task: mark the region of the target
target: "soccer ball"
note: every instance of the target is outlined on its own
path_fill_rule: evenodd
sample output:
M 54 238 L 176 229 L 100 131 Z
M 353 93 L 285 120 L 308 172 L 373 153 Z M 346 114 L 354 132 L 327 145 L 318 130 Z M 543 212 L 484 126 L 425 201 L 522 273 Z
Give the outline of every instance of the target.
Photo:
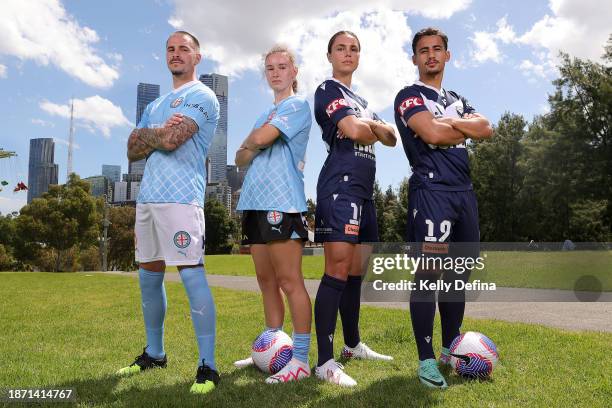
M 464 377 L 471 378 L 478 378 L 483 379 L 488 377 L 492 372 L 499 358 L 495 344 L 487 337 L 481 333 L 469 331 L 456 337 L 451 344 L 449 349 L 451 358 L 450 362 L 456 373 Z
M 264 330 L 254 341 L 252 345 L 252 351 L 251 355 L 254 363 L 261 371 L 268 373 L 274 374 L 281 370 L 291 359 L 293 354 L 293 346 L 292 339 L 286 333 L 281 330 Z

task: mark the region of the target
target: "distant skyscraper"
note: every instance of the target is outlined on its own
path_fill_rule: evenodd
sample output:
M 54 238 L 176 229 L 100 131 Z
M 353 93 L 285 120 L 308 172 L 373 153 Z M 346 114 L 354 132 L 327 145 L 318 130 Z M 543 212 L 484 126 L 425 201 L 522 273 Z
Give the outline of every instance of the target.
M 54 140 L 51 138 L 38 138 L 30 140 L 29 164 L 28 169 L 28 188 L 27 203 L 29 204 L 34 198 L 38 198 L 49 189 L 49 184 L 58 184 L 58 165 L 54 163 Z
M 102 167 L 102 175 L 106 177 L 112 183 L 116 182 L 121 181 L 121 166 L 119 165 L 109 165 L 103 164 Z
M 220 115 L 217 127 L 208 155 L 210 162 L 210 170 L 211 174 L 208 176 L 211 183 L 226 181 L 227 149 L 228 109 L 228 76 L 212 73 L 210 74 L 204 74 L 200 75 L 199 80 L 211 89 L 217 97 L 220 107 Z
M 127 201 L 127 187 L 128 183 L 126 182 L 116 182 L 115 181 L 114 186 L 113 202 L 123 202 Z
M 93 176 L 85 178 L 82 180 L 89 182 L 91 186 L 90 188 L 90 192 L 92 196 L 99 197 L 106 195 L 108 202 L 112 201 L 112 187 L 113 183 L 104 175 L 98 176 Z
M 143 112 L 148 104 L 160 96 L 160 86 L 155 84 L 139 83 L 137 89 L 136 125 L 139 125 Z M 133 174 L 143 174 L 146 161 L 147 160 L 143 159 L 135 162 L 129 162 L 128 169 L 128 173 Z

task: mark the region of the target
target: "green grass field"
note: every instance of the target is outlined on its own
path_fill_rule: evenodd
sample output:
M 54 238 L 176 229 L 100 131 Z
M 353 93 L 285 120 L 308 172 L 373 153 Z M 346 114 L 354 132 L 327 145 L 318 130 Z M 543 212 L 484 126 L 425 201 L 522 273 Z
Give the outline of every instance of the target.
M 377 350 L 394 355 L 395 359 L 392 363 L 351 361 L 346 364 L 346 371 L 360 383 L 355 389 L 343 389 L 311 378 L 294 384 L 264 385 L 265 375 L 254 369 L 235 370 L 231 362 L 247 355 L 252 340 L 262 327 L 262 309 L 259 294 L 213 288 L 217 311 L 217 363 L 223 379 L 217 390 L 207 396 L 193 396 L 187 392 L 194 378 L 197 353 L 184 289 L 180 283 L 166 282 L 169 304 L 166 325 L 166 348 L 169 360 L 169 368 L 122 379 L 113 376 L 116 369 L 132 361 L 145 344 L 137 280 L 118 276 L 38 273 L 1 273 L 0 334 L 1 353 L 0 388 L 16 387 L 77 388 L 78 406 L 208 406 L 247 407 L 287 406 L 324 407 L 433 406 L 539 406 L 546 407 L 569 406 L 609 406 L 612 396 L 610 334 L 569 332 L 531 325 L 466 319 L 463 329 L 484 332 L 497 343 L 501 359 L 491 382 L 465 381 L 453 375 L 448 377 L 451 387 L 444 392 L 426 389 L 419 384 L 415 374 L 416 360 L 408 313 L 404 311 L 362 307 L 362 338 Z M 310 358 L 313 365 L 316 357 L 316 342 L 314 338 Z M 339 322 L 335 352 L 342 346 Z M 435 326 L 434 343 L 439 348 L 439 326 Z M 290 322 L 285 324 L 285 331 L 291 332 Z
M 486 270 L 482 272 L 474 272 L 472 278 L 490 282 L 495 282 L 497 286 L 527 288 L 548 288 L 573 290 L 578 279 L 585 275 L 592 275 L 598 279 L 604 291 L 612 291 L 612 251 L 539 252 L 518 252 L 510 251 L 506 252 L 488 251 L 485 256 L 485 262 Z M 255 271 L 250 255 L 208 255 L 205 260 L 208 273 L 215 274 L 241 276 L 255 276 Z M 320 279 L 323 273 L 324 260 L 322 256 L 303 256 L 303 274 L 306 279 Z M 594 287 L 577 287 L 581 290 L 598 290 Z

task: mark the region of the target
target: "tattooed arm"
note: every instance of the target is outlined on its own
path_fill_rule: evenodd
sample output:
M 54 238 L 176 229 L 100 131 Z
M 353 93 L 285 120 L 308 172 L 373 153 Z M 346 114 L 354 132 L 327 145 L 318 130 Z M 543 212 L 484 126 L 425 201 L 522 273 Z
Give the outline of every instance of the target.
M 154 149 L 139 139 L 138 134 L 139 129 L 134 129 L 128 138 L 127 153 L 128 160 L 133 161 L 141 160 L 149 155 Z
M 198 126 L 194 120 L 186 116 L 181 116 L 179 124 L 161 128 L 146 128 L 136 129 L 138 139 L 154 149 L 158 150 L 173 151 L 182 145 L 198 131 Z

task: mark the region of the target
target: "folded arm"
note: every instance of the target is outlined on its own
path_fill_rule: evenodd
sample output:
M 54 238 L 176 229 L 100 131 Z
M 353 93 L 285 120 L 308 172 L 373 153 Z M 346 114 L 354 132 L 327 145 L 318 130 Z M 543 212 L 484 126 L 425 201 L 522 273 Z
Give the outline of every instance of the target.
M 450 124 L 437 119 L 428 111 L 422 111 L 417 113 L 416 113 L 409 118 L 407 124 L 425 143 L 435 145 L 455 145 L 463 143 L 465 140 L 465 135 Z
M 477 140 L 487 139 L 491 137 L 493 133 L 493 130 L 491 125 L 487 118 L 482 115 L 477 113 L 467 114 L 462 118 L 443 118 L 445 122 L 451 125 L 455 129 L 461 132 L 467 137 Z
M 276 127 L 269 124 L 264 124 L 263 126 L 253 129 L 249 135 L 242 144 L 236 153 L 235 164 L 240 167 L 244 167 L 250 164 L 257 154 L 262 150 L 273 144 L 278 137 L 280 137 L 280 132 Z

